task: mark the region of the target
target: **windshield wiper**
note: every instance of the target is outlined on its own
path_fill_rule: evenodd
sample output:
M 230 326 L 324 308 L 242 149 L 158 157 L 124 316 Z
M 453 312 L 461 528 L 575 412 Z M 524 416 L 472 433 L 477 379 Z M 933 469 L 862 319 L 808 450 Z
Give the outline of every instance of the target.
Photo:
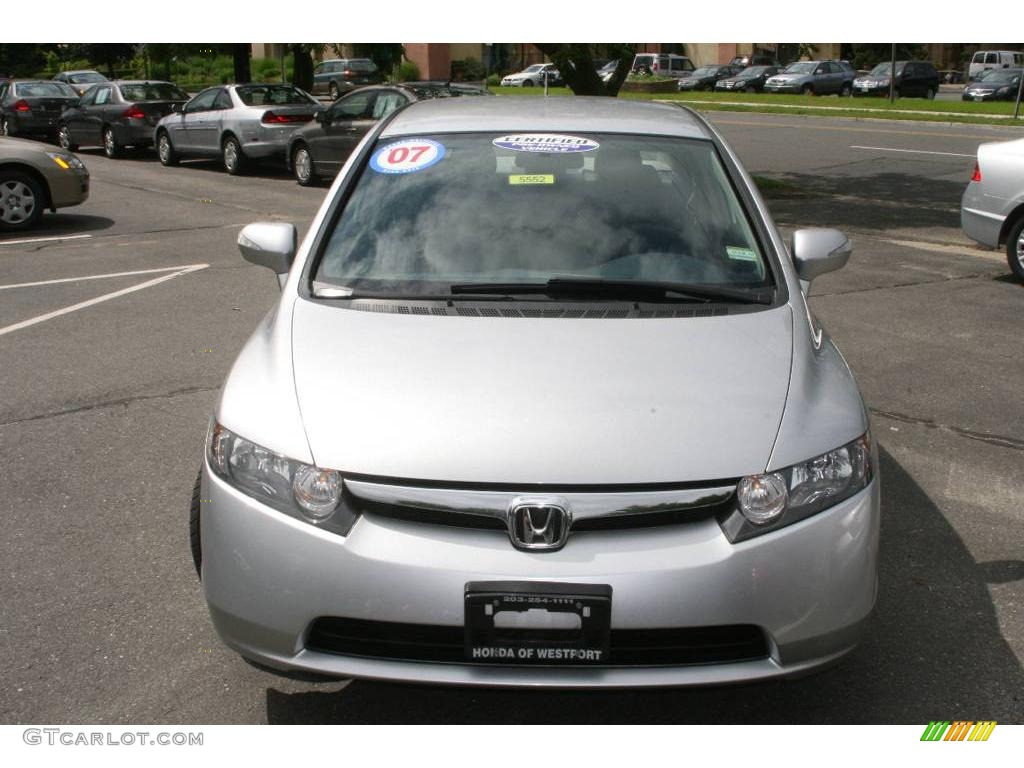
M 771 291 L 749 290 L 686 283 L 626 280 L 612 280 L 600 278 L 561 278 L 555 277 L 543 283 L 463 283 L 451 285 L 449 291 L 454 295 L 541 295 L 553 298 L 610 298 L 643 301 L 667 300 L 672 301 L 684 300 L 705 302 L 720 301 L 743 303 L 770 304 L 772 300 Z

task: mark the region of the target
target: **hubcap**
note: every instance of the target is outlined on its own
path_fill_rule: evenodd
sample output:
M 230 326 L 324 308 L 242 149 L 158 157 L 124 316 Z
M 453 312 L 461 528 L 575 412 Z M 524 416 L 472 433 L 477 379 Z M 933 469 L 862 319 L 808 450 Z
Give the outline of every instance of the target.
M 161 135 L 159 142 L 159 155 L 162 161 L 166 162 L 169 159 L 170 149 L 169 141 L 166 135 Z
M 8 126 L 6 118 L 0 120 L 0 135 L 4 135 L 4 136 L 8 135 Z
M 12 180 L 0 183 L 0 220 L 9 224 L 16 224 L 26 221 L 32 214 L 35 208 L 35 199 L 31 189 L 21 181 Z
M 295 161 L 296 172 L 301 180 L 306 181 L 310 178 L 311 172 L 311 160 L 307 149 L 299 149 L 296 154 Z
M 237 148 L 234 141 L 229 141 L 225 144 L 224 151 L 224 156 L 225 164 L 228 169 L 233 169 L 236 167 L 237 159 Z
M 1023 230 L 1017 240 L 1016 247 L 1016 256 L 1019 264 L 1024 268 L 1024 232 Z
M 58 138 L 61 147 L 65 149 L 70 149 L 70 140 L 69 131 L 66 126 L 62 126 L 59 131 Z
M 108 155 L 113 155 L 116 148 L 113 132 L 108 129 L 104 135 L 105 150 Z

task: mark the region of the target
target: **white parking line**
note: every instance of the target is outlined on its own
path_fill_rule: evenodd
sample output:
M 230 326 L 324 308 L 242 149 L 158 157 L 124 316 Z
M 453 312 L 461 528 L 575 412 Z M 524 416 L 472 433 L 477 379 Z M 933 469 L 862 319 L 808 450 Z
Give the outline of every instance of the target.
M 12 240 L 0 241 L 0 246 L 48 242 L 64 241 L 82 239 L 87 239 L 93 236 L 89 234 L 81 234 L 83 235 L 60 236 L 33 238 L 27 238 Z
M 0 336 L 82 309 L 137 291 L 147 288 L 186 274 L 207 268 L 209 265 L 204 263 L 185 266 L 176 271 L 133 286 L 109 293 L 20 322 L 0 328 Z
M 968 154 L 944 152 L 920 150 L 903 149 L 867 146 L 851 145 L 850 148 L 855 149 L 882 151 L 905 153 L 911 153 L 933 155 L 974 158 L 975 154 Z
M 208 265 L 194 265 L 182 265 L 164 268 L 160 268 L 93 275 L 77 277 L 63 278 L 16 284 L 0 285 L 0 290 L 30 287 L 53 284 L 110 278 L 123 277 L 136 275 L 185 270 L 193 271 L 197 268 L 204 267 Z

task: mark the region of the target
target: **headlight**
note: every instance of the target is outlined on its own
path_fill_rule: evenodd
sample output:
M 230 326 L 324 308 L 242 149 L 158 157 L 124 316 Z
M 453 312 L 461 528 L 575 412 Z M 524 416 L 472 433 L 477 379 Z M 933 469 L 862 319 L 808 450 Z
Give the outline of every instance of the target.
M 66 170 L 71 169 L 80 170 L 86 168 L 78 157 L 72 154 L 64 152 L 56 152 L 46 151 L 46 154 L 60 167 Z
M 354 513 L 342 504 L 343 480 L 338 472 L 309 465 L 273 452 L 233 433 L 214 421 L 211 425 L 207 442 L 207 459 L 213 472 L 237 489 L 265 504 L 298 519 L 345 534 L 354 522 Z
M 1008 94 L 1011 90 L 1009 86 L 1004 86 L 1006 87 L 1001 87 L 996 91 L 996 95 L 1004 95 Z
M 852 442 L 802 463 L 775 472 L 741 478 L 737 486 L 735 508 L 720 516 L 719 521 L 727 537 L 734 543 L 786 526 L 822 511 L 852 496 L 867 487 L 874 475 L 874 462 L 869 432 Z

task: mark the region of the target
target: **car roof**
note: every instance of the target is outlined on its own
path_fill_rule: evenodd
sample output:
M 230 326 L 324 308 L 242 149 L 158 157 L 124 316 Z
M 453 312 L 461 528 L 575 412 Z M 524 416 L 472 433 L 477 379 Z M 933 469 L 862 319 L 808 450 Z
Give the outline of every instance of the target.
M 112 81 L 113 84 L 118 85 L 145 85 L 174 84 L 169 81 L 157 80 L 141 80 L 135 79 L 129 80 L 118 80 Z
M 506 132 L 523 131 L 639 134 L 711 139 L 711 133 L 693 112 L 676 105 L 598 97 L 525 97 L 504 96 L 491 99 L 435 99 L 418 101 L 396 113 L 381 135 L 386 137 L 419 133 Z

